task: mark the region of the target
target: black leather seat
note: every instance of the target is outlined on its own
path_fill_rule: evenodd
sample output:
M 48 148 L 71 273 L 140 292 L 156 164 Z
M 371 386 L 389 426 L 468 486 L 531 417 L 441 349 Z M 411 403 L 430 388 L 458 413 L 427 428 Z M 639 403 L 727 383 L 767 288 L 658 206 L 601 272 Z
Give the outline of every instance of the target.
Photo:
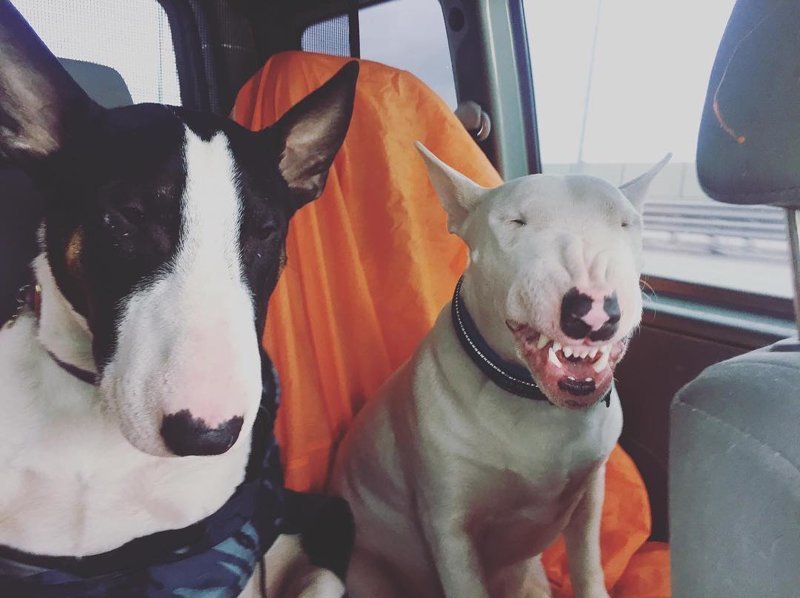
M 29 264 L 37 253 L 36 232 L 42 216 L 42 201 L 33 183 L 27 175 L 12 164 L 0 162 L 0 326 L 16 311 L 19 291 L 30 279 Z M 124 81 L 118 72 L 106 66 L 80 61 L 63 59 L 62 63 L 79 84 L 100 104 L 106 107 L 114 107 L 132 104 L 131 96 Z
M 678 393 L 671 407 L 670 471 L 670 515 L 673 595 L 677 597 L 729 598 L 761 596 L 781 597 L 800 596 L 800 376 L 800 343 L 790 340 L 711 366 Z M 800 208 L 800 2 L 795 0 L 738 0 L 722 40 L 710 80 L 699 137 L 697 161 L 699 179 L 705 191 L 719 201 L 742 204 L 771 204 L 787 208 L 791 227 L 797 224 L 795 210 Z M 793 253 L 795 272 L 800 251 L 794 242 Z

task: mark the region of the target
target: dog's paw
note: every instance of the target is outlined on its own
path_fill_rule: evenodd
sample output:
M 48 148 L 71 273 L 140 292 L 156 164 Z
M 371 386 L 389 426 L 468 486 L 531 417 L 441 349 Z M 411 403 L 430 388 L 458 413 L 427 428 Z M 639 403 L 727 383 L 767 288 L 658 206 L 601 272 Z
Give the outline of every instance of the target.
M 342 598 L 345 594 L 345 588 L 341 580 L 329 570 L 311 566 L 296 575 L 292 581 L 282 594 L 281 598 Z
M 345 594 L 344 584 L 336 574 L 329 570 L 312 564 L 302 547 L 300 537 L 296 535 L 281 535 L 268 552 L 262 565 L 267 569 L 265 593 L 268 598 L 342 598 Z

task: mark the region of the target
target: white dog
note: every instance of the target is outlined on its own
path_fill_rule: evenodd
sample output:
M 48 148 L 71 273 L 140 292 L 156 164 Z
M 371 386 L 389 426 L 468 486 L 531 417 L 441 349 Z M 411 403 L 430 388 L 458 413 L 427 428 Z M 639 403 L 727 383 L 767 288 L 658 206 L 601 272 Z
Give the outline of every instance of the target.
M 630 336 L 640 321 L 641 207 L 648 185 L 670 157 L 619 189 L 596 177 L 532 175 L 492 189 L 482 188 L 446 165 L 419 145 L 435 188 L 448 215 L 449 229 L 469 245 L 470 263 L 454 296 L 416 352 L 358 417 L 339 451 L 333 478 L 333 491 L 349 501 L 356 520 L 356 548 L 346 582 L 354 598 L 426 597 L 483 598 L 549 596 L 549 588 L 539 560 L 540 553 L 563 531 L 566 539 L 569 565 L 576 597 L 607 597 L 598 546 L 606 460 L 619 436 L 622 424 L 621 406 L 612 386 L 613 370 L 625 352 Z

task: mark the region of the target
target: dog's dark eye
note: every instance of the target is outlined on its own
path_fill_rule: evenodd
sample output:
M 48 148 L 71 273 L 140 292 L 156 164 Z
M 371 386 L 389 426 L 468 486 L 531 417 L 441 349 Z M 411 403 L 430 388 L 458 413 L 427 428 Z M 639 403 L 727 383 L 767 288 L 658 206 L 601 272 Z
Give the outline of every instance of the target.
M 513 219 L 509 222 L 517 226 L 524 226 L 528 223 L 524 220 L 525 219 L 519 218 L 515 219 Z
M 262 221 L 254 226 L 253 233 L 259 238 L 265 240 L 277 232 L 278 229 L 276 223 L 269 221 Z
M 144 211 L 139 207 L 134 205 L 119 207 L 119 211 L 126 220 L 132 224 L 138 224 L 144 220 Z
M 123 229 L 129 229 L 139 226 L 144 220 L 144 212 L 140 207 L 133 205 L 129 205 L 110 208 L 103 217 L 103 221 L 104 225 L 113 231 Z
M 624 228 L 629 228 L 630 226 L 630 222 L 628 221 L 622 221 L 621 223 L 621 227 Z

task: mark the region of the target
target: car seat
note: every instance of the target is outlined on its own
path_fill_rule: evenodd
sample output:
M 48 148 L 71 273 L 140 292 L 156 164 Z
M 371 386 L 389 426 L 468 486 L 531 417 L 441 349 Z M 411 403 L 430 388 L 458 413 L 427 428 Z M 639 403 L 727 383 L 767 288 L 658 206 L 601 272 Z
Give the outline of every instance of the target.
M 800 595 L 800 348 L 795 338 L 711 366 L 678 393 L 671 407 L 669 507 L 671 527 L 672 581 L 675 597 L 729 598 L 761 596 L 792 597 Z M 712 70 L 701 125 L 697 153 L 698 174 L 703 189 L 714 199 L 733 204 L 769 204 L 787 209 L 795 288 L 799 288 L 798 211 L 800 200 L 800 3 L 790 0 L 739 0 L 733 9 Z

